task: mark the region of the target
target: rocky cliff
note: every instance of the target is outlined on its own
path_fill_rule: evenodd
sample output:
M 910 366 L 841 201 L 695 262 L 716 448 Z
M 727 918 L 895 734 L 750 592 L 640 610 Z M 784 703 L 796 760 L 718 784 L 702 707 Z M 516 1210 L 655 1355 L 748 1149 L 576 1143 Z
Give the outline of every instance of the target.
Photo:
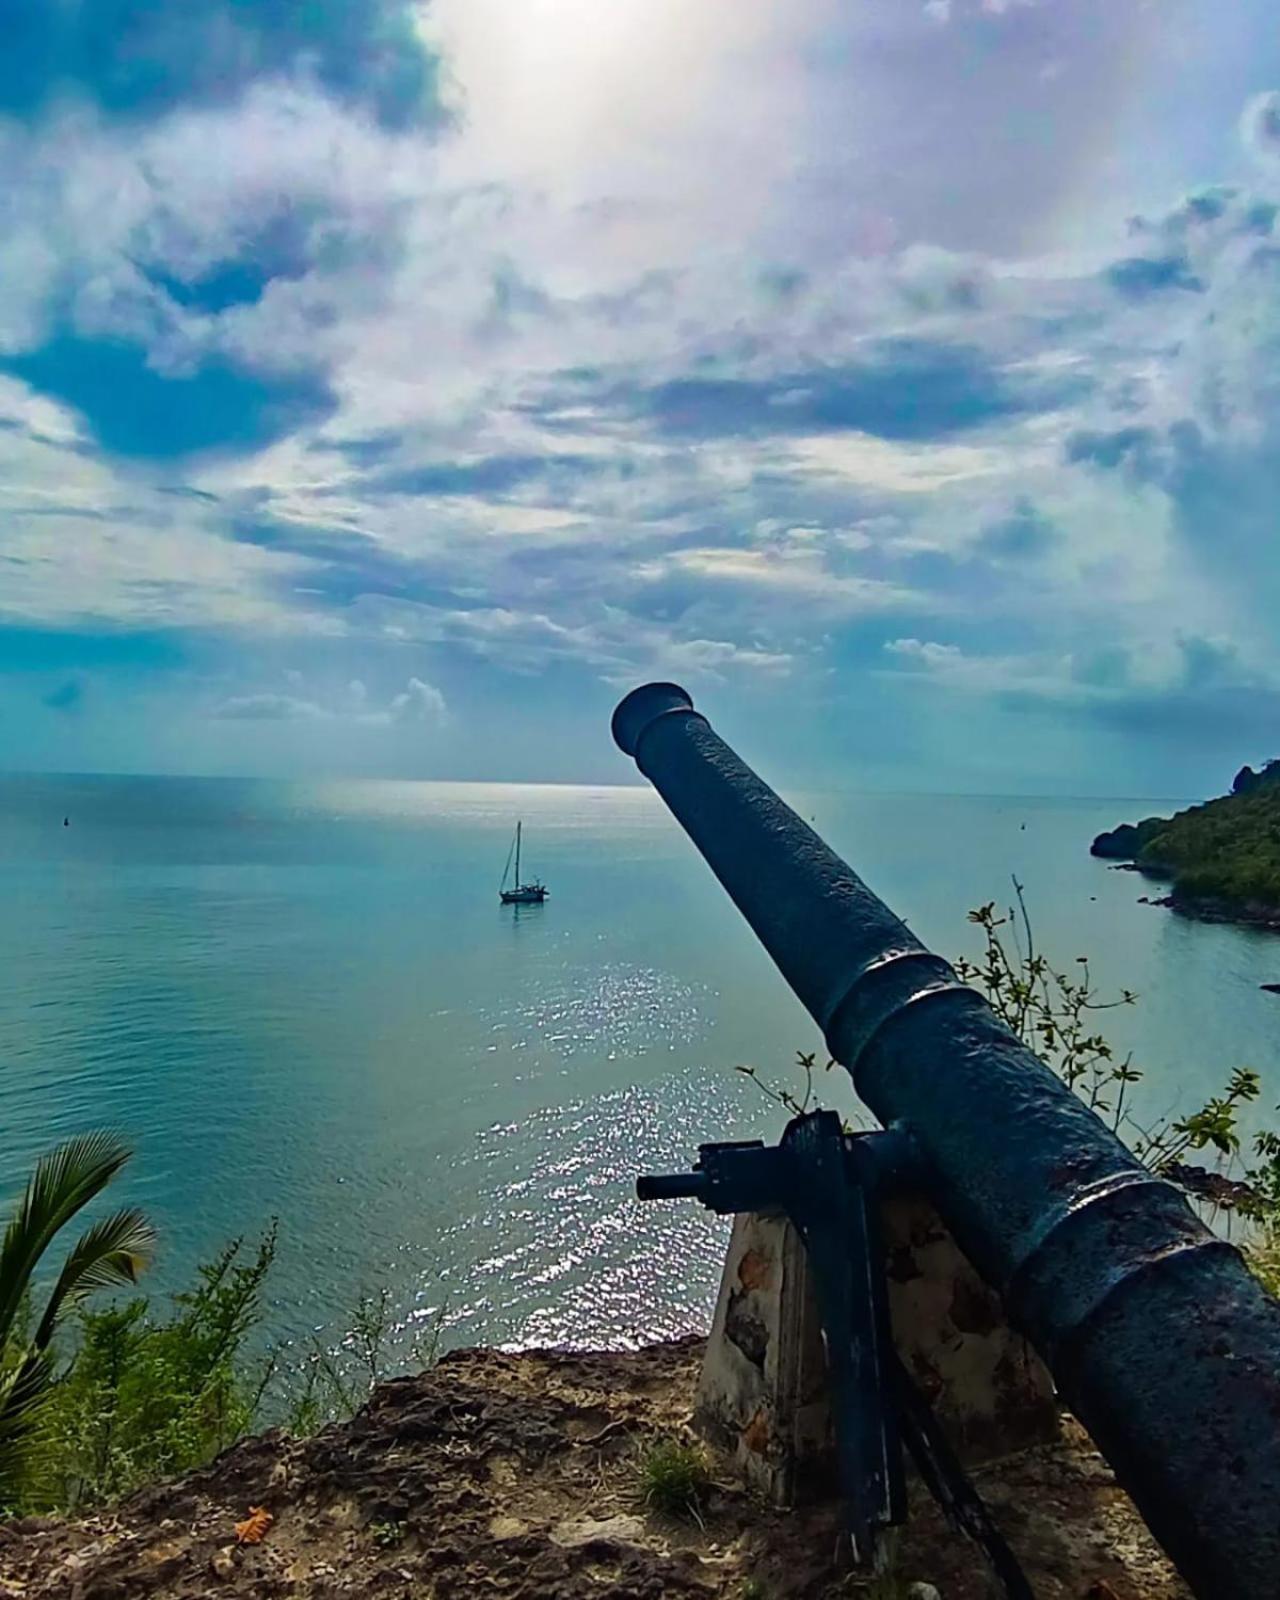
M 838 1512 L 832 1504 L 783 1513 L 752 1500 L 721 1467 L 697 1522 L 660 1517 L 637 1503 L 638 1462 L 654 1441 L 682 1434 L 691 1410 L 702 1345 L 689 1340 L 621 1354 L 459 1352 L 419 1377 L 383 1384 L 360 1415 L 304 1441 L 273 1433 L 243 1441 L 194 1477 L 147 1490 L 110 1512 L 67 1521 L 29 1519 L 0 1528 L 1 1600 L 345 1600 L 365 1596 L 399 1600 L 544 1600 L 823 1600 L 872 1593 L 838 1566 Z M 1186 1600 L 1103 1463 L 1071 1427 L 1061 1446 L 1027 1452 L 978 1473 L 979 1485 L 1027 1567 L 1038 1600 Z M 900 1545 L 892 1584 L 874 1594 L 907 1597 L 916 1583 L 934 1586 L 944 1600 L 980 1600 L 990 1592 L 974 1552 L 918 1493 L 911 1523 Z

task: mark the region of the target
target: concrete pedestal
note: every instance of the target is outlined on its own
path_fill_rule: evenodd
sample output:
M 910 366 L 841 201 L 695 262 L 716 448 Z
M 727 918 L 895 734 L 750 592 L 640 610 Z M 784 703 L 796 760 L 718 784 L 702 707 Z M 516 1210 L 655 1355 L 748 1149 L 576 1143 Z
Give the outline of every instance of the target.
M 803 1244 L 791 1224 L 782 1216 L 751 1214 L 735 1218 L 693 1420 L 705 1437 L 735 1457 L 746 1480 L 779 1506 L 832 1494 L 835 1471 L 824 1342 Z M 1059 1415 L 1048 1370 L 1022 1338 L 1009 1327 L 997 1296 L 980 1280 L 931 1206 L 915 1198 L 895 1198 L 883 1203 L 882 1214 L 894 1340 L 900 1357 L 936 1413 L 960 1459 L 973 1465 L 1055 1437 Z

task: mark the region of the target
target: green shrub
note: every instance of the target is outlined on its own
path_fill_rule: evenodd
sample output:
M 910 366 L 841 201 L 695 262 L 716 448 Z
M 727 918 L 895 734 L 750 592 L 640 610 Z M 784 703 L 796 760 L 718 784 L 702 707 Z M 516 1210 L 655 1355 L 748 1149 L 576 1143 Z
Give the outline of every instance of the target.
M 1222 1175 L 1235 1179 L 1229 1198 L 1200 1201 L 1212 1214 L 1217 1206 L 1238 1214 L 1245 1224 L 1244 1248 L 1252 1268 L 1270 1291 L 1280 1297 L 1280 1129 L 1263 1128 L 1247 1146 L 1241 1128 L 1241 1111 L 1261 1097 L 1261 1075 L 1250 1067 L 1234 1068 L 1220 1091 L 1191 1112 L 1148 1121 L 1136 1115 L 1131 1094 L 1145 1074 L 1129 1054 L 1118 1057 L 1096 1020 L 1097 1013 L 1135 1004 L 1138 996 L 1126 989 L 1109 998 L 1098 991 L 1087 958 L 1078 956 L 1067 970 L 1056 965 L 1037 948 L 1021 885 L 1014 879 L 1014 904 L 1002 911 L 991 901 L 969 913 L 969 922 L 980 930 L 984 947 L 977 958 L 960 958 L 954 965 L 960 978 L 981 990 L 999 1017 L 1155 1171 L 1165 1172 L 1189 1163 L 1188 1158 L 1206 1156 Z M 799 1054 L 803 1093 L 763 1082 L 754 1068 L 737 1068 L 792 1116 L 806 1113 L 821 1104 L 815 1085 L 815 1056 Z M 1264 793 L 1280 799 L 1280 781 L 1272 781 Z
M 361 1294 L 346 1333 L 336 1347 L 314 1338 L 298 1366 L 291 1372 L 283 1374 L 277 1388 L 278 1409 L 289 1431 L 304 1438 L 331 1422 L 351 1417 L 365 1403 L 374 1386 L 388 1376 L 388 1348 L 393 1328 L 390 1291 L 384 1288 L 374 1294 Z M 425 1370 L 436 1364 L 447 1306 L 443 1301 L 430 1322 L 423 1328 L 396 1365 L 401 1369 Z
M 51 1395 L 41 1430 L 38 1468 L 27 1495 L 49 1509 L 110 1501 L 144 1483 L 200 1466 L 240 1436 L 254 1422 L 271 1370 L 269 1363 L 246 1356 L 246 1341 L 261 1319 L 261 1291 L 275 1252 L 274 1224 L 250 1255 L 238 1239 L 198 1271 L 197 1287 L 174 1297 L 172 1314 L 156 1320 L 145 1298 L 81 1314 L 76 1348 L 67 1371 Z

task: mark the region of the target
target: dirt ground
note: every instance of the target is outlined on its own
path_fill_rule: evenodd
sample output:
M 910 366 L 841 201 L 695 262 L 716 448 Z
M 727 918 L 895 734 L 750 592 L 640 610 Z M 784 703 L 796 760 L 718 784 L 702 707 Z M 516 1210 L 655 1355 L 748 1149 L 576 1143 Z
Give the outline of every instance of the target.
M 875 1587 L 841 1567 L 836 1507 L 775 1511 L 747 1495 L 720 1463 L 699 1524 L 652 1515 L 638 1500 L 638 1464 L 648 1444 L 686 1433 L 702 1348 L 701 1341 L 684 1341 L 626 1353 L 456 1351 L 426 1374 L 382 1385 L 359 1416 L 302 1441 L 271 1433 L 241 1442 L 200 1474 L 146 1490 L 107 1514 L 64 1522 L 30 1518 L 0 1527 L 0 1600 L 186 1600 L 209 1596 L 330 1600 L 340 1596 L 414 1600 L 502 1597 L 610 1600 L 822 1600 L 861 1595 L 896 1600 L 918 1582 L 934 1585 L 943 1600 L 986 1600 L 991 1593 L 979 1557 L 918 1494 L 890 1574 Z M 1067 1421 L 1062 1444 L 1027 1452 L 974 1475 L 1027 1572 L 1038 1600 L 1188 1600 L 1126 1499 L 1079 1429 Z M 273 1519 L 260 1543 L 240 1543 L 235 1530 L 259 1506 Z

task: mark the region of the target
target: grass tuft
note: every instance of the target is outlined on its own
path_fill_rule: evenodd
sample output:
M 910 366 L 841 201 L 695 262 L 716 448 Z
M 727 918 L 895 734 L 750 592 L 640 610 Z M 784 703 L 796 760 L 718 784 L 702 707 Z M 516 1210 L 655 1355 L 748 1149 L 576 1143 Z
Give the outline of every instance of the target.
M 706 1456 L 699 1447 L 664 1438 L 656 1442 L 645 1451 L 639 1462 L 640 1497 L 644 1505 L 651 1510 L 674 1517 L 698 1520 L 710 1486 L 710 1476 Z

